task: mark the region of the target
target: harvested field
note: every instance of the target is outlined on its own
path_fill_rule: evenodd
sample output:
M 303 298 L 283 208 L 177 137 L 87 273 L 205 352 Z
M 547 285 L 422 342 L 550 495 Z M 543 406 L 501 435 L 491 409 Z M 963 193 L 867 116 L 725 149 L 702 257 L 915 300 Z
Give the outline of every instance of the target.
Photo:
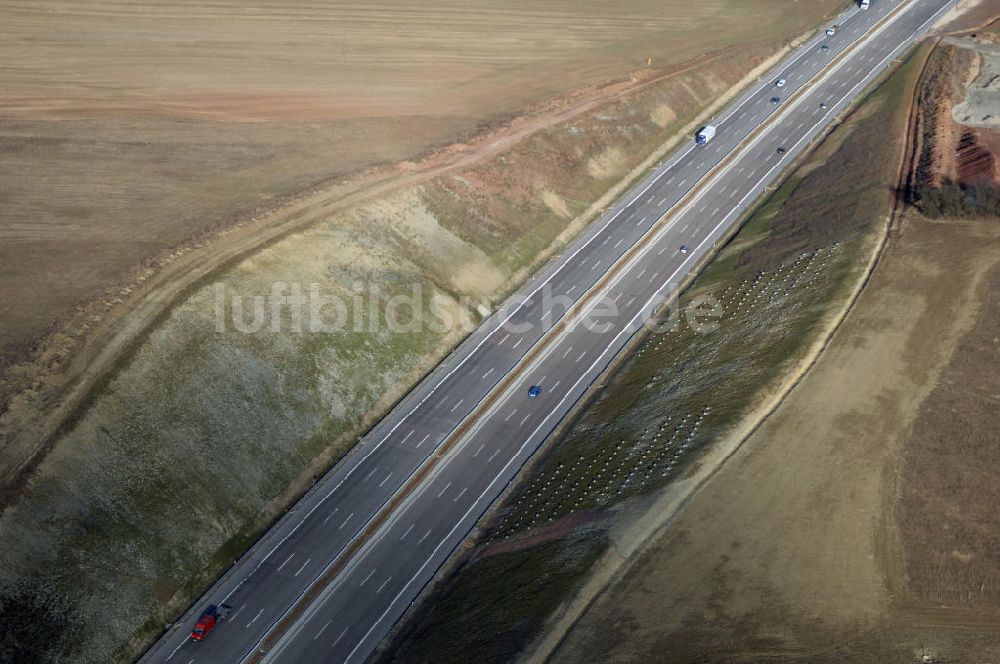
M 582 88 L 627 78 L 639 68 L 660 73 L 694 58 L 738 44 L 775 43 L 792 37 L 845 3 L 841 0 L 811 0 L 789 13 L 780 0 L 686 2 L 634 0 L 611 5 L 560 0 L 540 8 L 533 2 L 442 1 L 417 3 L 381 0 L 363 5 L 257 3 L 252 8 L 233 0 L 210 4 L 171 0 L 134 5 L 98 0 L 85 3 L 45 0 L 4 3 L 0 10 L 0 173 L 4 183 L 0 214 L 0 369 L 30 357 L 37 338 L 65 324 L 79 305 L 99 297 L 112 304 L 121 286 L 133 282 L 149 262 L 196 238 L 273 207 L 290 196 L 373 165 L 399 162 L 498 125 L 529 107 Z M 0 390 L 0 413 L 7 398 Z
M 312 224 L 222 271 L 213 282 L 196 286 L 114 373 L 26 476 L 0 520 L 0 537 L 11 544 L 0 551 L 0 592 L 50 606 L 59 632 L 38 640 L 60 651 L 37 661 L 129 661 L 300 492 L 455 343 L 481 313 L 577 233 L 606 201 L 600 198 L 646 171 L 649 154 L 662 149 L 698 114 L 773 54 L 772 45 L 741 46 L 742 65 L 720 58 L 713 67 L 681 71 L 505 144 L 489 155 L 339 211 L 320 199 L 295 210 Z M 295 315 L 281 304 L 295 286 L 307 293 L 314 283 L 324 296 L 341 296 L 357 304 L 344 330 L 315 333 L 295 327 Z M 386 328 L 354 330 L 356 320 L 387 320 L 390 297 L 409 294 L 419 288 L 418 307 L 452 313 L 458 324 L 443 330 L 426 326 L 398 335 Z M 31 451 L 6 445 L 0 469 L 14 467 Z M 594 169 L 595 155 L 620 155 Z M 8 625 L 0 619 L 0 639 Z

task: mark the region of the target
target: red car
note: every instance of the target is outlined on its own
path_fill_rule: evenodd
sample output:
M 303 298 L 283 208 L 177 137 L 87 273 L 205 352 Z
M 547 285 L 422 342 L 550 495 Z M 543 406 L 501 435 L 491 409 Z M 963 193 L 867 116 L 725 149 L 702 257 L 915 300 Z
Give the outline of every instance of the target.
M 194 626 L 191 633 L 190 637 L 193 641 L 200 642 L 210 632 L 214 629 L 218 621 L 224 619 L 229 611 L 230 607 L 226 605 L 217 606 L 213 605 L 209 605 L 203 612 Z

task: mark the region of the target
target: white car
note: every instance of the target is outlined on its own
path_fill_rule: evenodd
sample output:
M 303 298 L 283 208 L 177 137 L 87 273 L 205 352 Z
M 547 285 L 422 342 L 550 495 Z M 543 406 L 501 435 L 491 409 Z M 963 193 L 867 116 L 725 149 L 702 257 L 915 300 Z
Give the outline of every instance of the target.
M 826 29 L 826 35 L 831 37 L 835 35 L 836 31 L 836 26 L 832 26 Z
M 783 79 L 778 79 L 775 84 L 777 88 L 781 88 L 785 86 L 786 84 L 786 80 L 782 78 Z

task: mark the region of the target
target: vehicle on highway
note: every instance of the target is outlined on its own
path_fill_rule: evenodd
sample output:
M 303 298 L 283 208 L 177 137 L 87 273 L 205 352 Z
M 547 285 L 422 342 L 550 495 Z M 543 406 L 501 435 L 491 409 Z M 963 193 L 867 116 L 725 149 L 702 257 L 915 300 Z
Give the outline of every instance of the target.
M 821 51 L 825 52 L 828 51 L 828 46 L 824 44 L 820 46 L 821 50 Z
M 782 78 L 781 78 L 776 81 L 775 86 L 779 88 L 783 88 L 786 84 L 786 80 Z
M 225 619 L 228 615 L 231 607 L 224 604 L 220 606 L 209 605 L 202 613 L 192 630 L 190 637 L 192 641 L 199 642 L 203 640 L 215 627 L 219 621 Z
M 778 147 L 776 152 L 777 152 L 778 155 L 782 155 L 786 153 L 786 148 L 782 147 Z
M 706 125 L 696 133 L 696 144 L 706 144 L 716 135 L 716 127 L 713 125 Z
M 835 35 L 837 26 L 832 26 L 826 29 L 826 35 L 830 37 L 831 37 Z
M 681 245 L 679 249 L 680 253 L 684 254 L 688 253 L 689 250 L 687 245 Z
M 534 385 L 529 388 L 528 394 L 529 398 L 537 398 L 541 393 L 541 389 L 538 385 Z
M 770 103 L 773 105 L 778 105 L 781 101 L 780 97 L 775 96 L 770 99 Z
M 820 108 L 823 109 L 827 109 L 828 107 L 827 103 L 825 102 L 821 102 L 820 104 Z
M 870 4 L 869 0 L 859 0 L 859 6 L 861 10 L 866 10 L 868 9 Z

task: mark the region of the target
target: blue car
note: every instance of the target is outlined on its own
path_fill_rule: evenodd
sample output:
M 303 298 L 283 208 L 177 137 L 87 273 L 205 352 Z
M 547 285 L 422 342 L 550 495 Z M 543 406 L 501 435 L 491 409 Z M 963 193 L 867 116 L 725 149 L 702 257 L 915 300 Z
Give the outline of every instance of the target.
M 538 397 L 541 393 L 541 389 L 538 385 L 534 385 L 529 388 L 528 395 L 530 398 L 534 398 Z

